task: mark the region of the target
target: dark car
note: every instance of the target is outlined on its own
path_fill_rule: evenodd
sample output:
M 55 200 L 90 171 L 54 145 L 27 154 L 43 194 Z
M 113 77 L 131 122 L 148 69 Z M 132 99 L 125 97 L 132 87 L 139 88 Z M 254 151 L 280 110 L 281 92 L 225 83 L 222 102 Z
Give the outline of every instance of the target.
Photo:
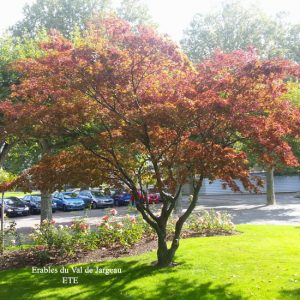
M 85 208 L 85 204 L 83 200 L 76 195 L 78 194 L 71 192 L 55 192 L 53 196 L 53 200 L 56 204 L 58 209 L 65 211 L 76 210 L 82 210 Z
M 9 197 L 4 199 L 4 213 L 8 216 L 6 217 L 24 216 L 28 216 L 30 213 L 29 207 L 22 201 L 19 198 L 15 197 Z M 0 206 L 1 208 L 1 203 Z
M 131 194 L 126 192 L 118 191 L 112 197 L 114 200 L 114 205 L 118 206 L 125 205 L 129 205 L 129 204 L 131 200 Z
M 32 214 L 39 214 L 41 211 L 41 195 L 39 194 L 36 194 L 32 195 L 27 195 L 22 198 L 23 202 L 29 206 L 31 215 Z M 52 202 L 52 212 L 55 213 L 57 205 L 56 204 L 53 200 Z
M 85 206 L 87 207 L 98 208 L 113 207 L 114 201 L 112 197 L 108 195 L 106 195 L 102 192 L 101 191 L 89 190 L 83 190 L 79 192 L 78 196 L 85 202 Z

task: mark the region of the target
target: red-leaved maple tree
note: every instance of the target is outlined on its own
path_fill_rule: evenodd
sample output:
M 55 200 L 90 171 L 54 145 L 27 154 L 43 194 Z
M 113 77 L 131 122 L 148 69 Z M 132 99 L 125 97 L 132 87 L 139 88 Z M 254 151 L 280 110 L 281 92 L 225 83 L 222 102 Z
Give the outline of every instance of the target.
M 199 192 L 204 178 L 219 179 L 235 191 L 240 190 L 235 180 L 240 180 L 248 191 L 257 191 L 261 181 L 257 178 L 250 178 L 248 157 L 249 153 L 255 154 L 260 161 L 271 166 L 279 162 L 289 165 L 299 165 L 287 141 L 287 137 L 299 138 L 299 109 L 281 96 L 287 92 L 286 80 L 298 77 L 299 67 L 283 60 L 260 60 L 253 50 L 236 52 L 229 54 L 218 53 L 211 59 L 197 66 L 193 65 L 174 43 L 151 28 L 143 27 L 132 29 L 128 23 L 119 19 L 110 18 L 91 26 L 81 41 L 74 44 L 66 40 L 57 32 L 53 32 L 49 42 L 41 45 L 45 55 L 37 59 L 18 62 L 13 68 L 24 75 L 20 84 L 15 86 L 10 100 L 0 104 L 0 109 L 6 121 L 5 131 L 20 134 L 27 128 L 27 134 L 40 134 L 44 136 L 72 138 L 72 145 L 44 159 L 17 181 L 20 185 L 30 178 L 30 183 L 38 187 L 52 191 L 68 183 L 92 186 L 104 182 L 114 185 L 126 185 L 131 191 L 136 201 L 138 210 L 155 231 L 158 238 L 157 265 L 162 267 L 172 264 L 175 253 L 179 246 L 180 235 L 183 225 L 197 204 Z M 182 187 L 186 182 L 192 182 L 193 192 L 187 208 L 177 219 L 174 235 L 168 248 L 166 227 Z M 155 213 L 148 204 L 139 201 L 139 188 L 144 192 L 145 181 L 150 178 L 163 200 L 159 214 Z

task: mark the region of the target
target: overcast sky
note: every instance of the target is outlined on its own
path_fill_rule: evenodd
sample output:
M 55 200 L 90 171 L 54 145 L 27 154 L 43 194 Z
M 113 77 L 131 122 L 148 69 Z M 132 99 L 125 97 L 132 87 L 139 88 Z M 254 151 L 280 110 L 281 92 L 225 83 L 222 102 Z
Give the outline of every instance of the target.
M 182 34 L 182 30 L 187 27 L 194 14 L 199 12 L 206 13 L 220 6 L 223 0 L 145 0 L 155 21 L 159 24 L 161 32 L 167 33 L 172 36 L 175 40 L 179 40 Z M 277 12 L 284 11 L 288 12 L 292 21 L 300 23 L 300 0 L 258 0 L 254 1 L 250 0 L 245 0 L 242 2 L 254 2 L 269 14 L 276 14 Z M 0 0 L 0 33 L 20 19 L 22 18 L 22 8 L 25 3 L 32 3 L 36 0 Z

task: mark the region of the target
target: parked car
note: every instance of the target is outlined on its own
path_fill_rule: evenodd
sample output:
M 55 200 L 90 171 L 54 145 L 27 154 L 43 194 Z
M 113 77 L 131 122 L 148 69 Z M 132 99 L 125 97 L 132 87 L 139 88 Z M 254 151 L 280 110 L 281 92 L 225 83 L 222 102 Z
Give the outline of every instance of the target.
M 84 202 L 86 207 L 99 208 L 109 207 L 113 207 L 114 201 L 112 197 L 108 195 L 103 195 L 105 194 L 101 192 L 96 190 L 83 190 L 79 192 L 78 197 L 80 197 Z
M 148 193 L 148 200 L 149 204 L 158 204 L 160 201 L 160 197 L 159 193 Z
M 70 191 L 78 195 L 81 189 L 80 188 L 76 188 Z
M 78 210 L 82 210 L 85 208 L 85 204 L 83 200 L 77 196 L 78 195 L 72 192 L 55 192 L 53 195 L 53 199 L 57 206 L 57 209 L 64 210 L 62 211 Z
M 159 193 L 152 193 L 148 192 L 147 197 L 148 195 L 148 203 L 151 204 L 158 204 L 160 202 L 160 198 Z M 138 190 L 138 195 L 141 202 L 142 200 L 145 204 L 145 198 L 144 196 L 140 190 Z M 134 201 L 133 195 L 131 193 L 131 201 Z
M 158 203 L 162 201 L 161 198 L 160 193 L 159 193 L 154 189 L 152 188 L 148 190 L 148 194 L 150 199 L 151 197 L 151 202 L 153 202 L 157 204 Z
M 127 192 L 117 191 L 112 197 L 114 201 L 114 205 L 119 206 L 124 205 L 128 205 L 130 202 L 131 198 L 131 194 Z
M 30 213 L 29 207 L 22 201 L 19 198 L 15 197 L 9 197 L 4 199 L 4 213 L 5 213 L 7 217 L 22 216 L 28 216 Z M 0 206 L 1 208 L 1 203 Z
M 39 214 L 41 211 L 41 195 L 39 194 L 34 194 L 32 195 L 25 195 L 22 200 L 29 206 L 31 215 L 32 214 Z M 55 213 L 56 211 L 57 206 L 55 202 L 52 199 L 52 212 Z

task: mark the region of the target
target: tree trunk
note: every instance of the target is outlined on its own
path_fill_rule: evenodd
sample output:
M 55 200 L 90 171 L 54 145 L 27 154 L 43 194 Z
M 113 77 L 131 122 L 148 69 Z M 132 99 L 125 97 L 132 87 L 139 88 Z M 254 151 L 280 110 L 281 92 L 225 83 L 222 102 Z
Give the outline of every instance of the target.
M 172 249 L 168 249 L 166 235 L 166 227 L 165 230 L 163 234 L 161 235 L 160 233 L 158 236 L 158 242 L 157 257 L 157 261 L 156 266 L 159 267 L 167 267 L 172 265 L 173 259 L 176 251 L 172 251 Z
M 176 223 L 175 229 L 175 233 L 173 237 L 171 246 L 168 250 L 166 236 L 163 235 L 161 237 L 158 231 L 158 243 L 157 260 L 158 258 L 157 265 L 159 267 L 166 267 L 171 266 L 173 262 L 174 256 L 179 246 L 180 236 L 182 229 L 183 225 L 194 209 L 198 200 L 198 194 L 203 182 L 203 178 L 201 177 L 200 181 L 193 189 L 193 198 L 189 206 L 185 212 L 180 216 Z M 160 229 L 165 228 L 167 222 L 163 223 L 164 222 L 159 222 Z M 166 228 L 165 230 L 164 232 L 166 232 Z
M 41 224 L 43 220 L 52 220 L 52 194 L 47 191 L 41 191 Z
M 2 256 L 4 252 L 4 192 L 2 192 L 1 203 L 1 241 L 0 252 Z
M 0 146 L 0 168 L 4 166 L 3 165 L 4 161 L 10 150 L 13 146 L 13 144 L 9 144 L 5 142 L 3 142 Z
M 174 253 L 169 250 L 165 241 L 160 241 L 160 239 L 158 239 L 157 257 L 157 261 L 156 266 L 160 268 L 168 267 L 172 265 L 173 260 L 175 252 Z
M 52 196 L 50 192 L 48 191 L 42 191 L 41 189 L 41 224 L 43 220 L 52 220 Z M 45 139 L 41 139 L 39 142 L 41 147 L 42 157 L 43 157 L 50 154 L 51 152 L 51 148 L 49 142 Z
M 267 205 L 276 205 L 275 191 L 274 188 L 274 168 L 269 168 L 267 171 L 266 176 L 266 180 L 267 198 Z
M 178 216 L 180 216 L 182 213 L 182 190 L 180 189 L 179 195 L 177 199 L 176 200 L 174 210 L 174 214 Z M 178 192 L 178 189 L 177 190 Z

